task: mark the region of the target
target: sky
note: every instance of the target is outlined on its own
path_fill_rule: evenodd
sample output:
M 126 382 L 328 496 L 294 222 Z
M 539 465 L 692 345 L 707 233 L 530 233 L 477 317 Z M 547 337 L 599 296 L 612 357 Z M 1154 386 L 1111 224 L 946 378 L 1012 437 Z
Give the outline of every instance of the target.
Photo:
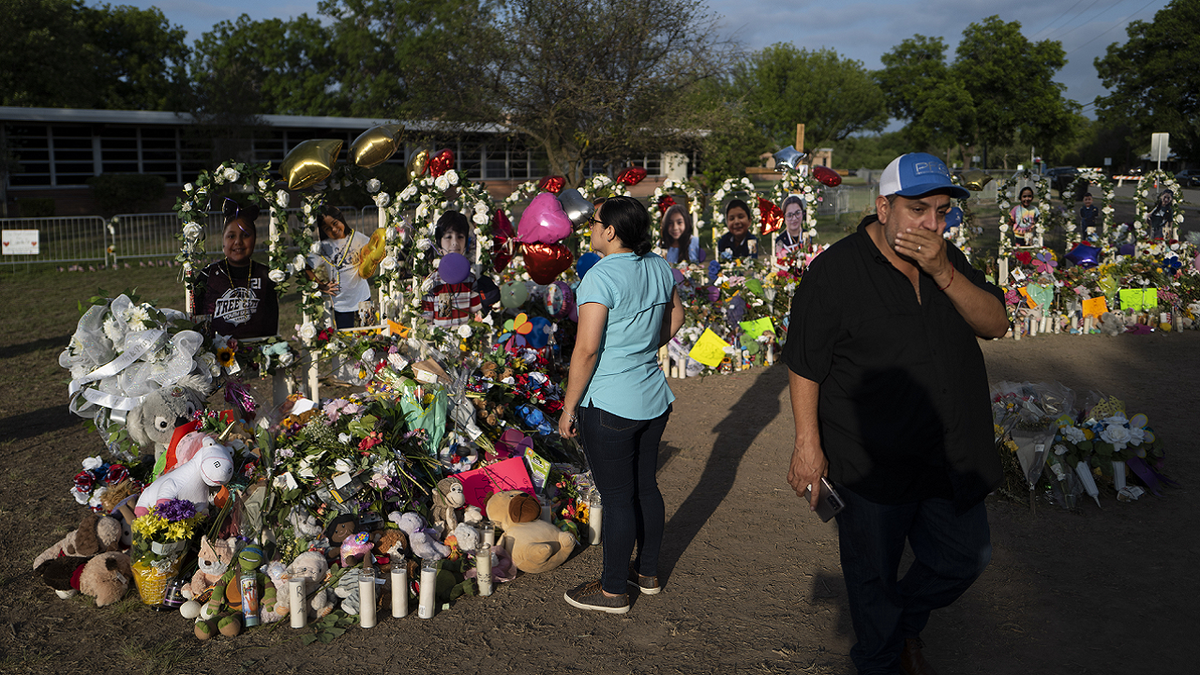
M 882 68 L 880 56 L 913 34 L 942 37 L 948 46 L 947 57 L 950 62 L 965 26 L 997 13 L 1003 21 L 1019 21 L 1026 37 L 1034 41 L 1049 39 L 1062 42 L 1068 62 L 1055 79 L 1067 87 L 1066 96 L 1085 105 L 1084 112 L 1091 118 L 1093 98 L 1105 94 L 1092 62 L 1104 54 L 1108 45 L 1126 41 L 1125 25 L 1134 20 L 1152 21 L 1154 14 L 1168 4 L 1168 0 L 1012 0 L 1000 4 L 992 0 L 883 0 L 876 2 L 821 0 L 707 0 L 710 10 L 721 17 L 719 24 L 725 37 L 736 39 L 745 50 L 753 51 L 778 42 L 790 42 L 807 49 L 832 48 L 844 57 L 860 61 L 870 70 Z M 145 8 L 156 5 L 172 24 L 182 25 L 191 42 L 222 20 L 234 20 L 244 12 L 254 19 L 294 17 L 304 13 L 317 17 L 317 0 L 259 0 L 247 11 L 245 0 L 109 0 L 114 4 L 125 4 Z

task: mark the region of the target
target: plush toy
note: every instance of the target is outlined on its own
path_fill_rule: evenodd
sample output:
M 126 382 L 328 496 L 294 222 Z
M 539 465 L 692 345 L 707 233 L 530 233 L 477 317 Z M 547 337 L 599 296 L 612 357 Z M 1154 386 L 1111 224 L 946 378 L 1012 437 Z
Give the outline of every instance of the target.
M 303 508 L 299 507 L 294 507 L 289 514 L 288 521 L 292 526 L 294 534 L 297 539 L 304 538 L 311 540 L 317 539 L 321 537 L 323 530 L 318 519 Z
M 293 578 L 306 578 L 306 592 L 312 596 L 309 602 L 308 612 L 310 620 L 322 618 L 333 610 L 328 589 L 317 590 L 324 580 L 329 568 L 323 555 L 319 552 L 309 551 L 297 556 L 278 579 L 273 579 L 277 591 L 274 613 L 280 616 L 286 616 L 294 609 L 290 607 L 290 596 L 288 592 L 288 581 Z
M 341 562 L 341 544 L 358 530 L 358 518 L 352 514 L 342 514 L 333 518 L 325 528 L 324 533 L 328 543 L 325 553 L 328 565 L 332 566 Z
M 528 573 L 538 573 L 552 570 L 562 564 L 574 550 L 576 543 L 575 537 L 540 519 L 541 506 L 535 498 L 516 489 L 494 494 L 487 502 L 487 516 L 504 532 L 499 543 L 510 553 L 515 568 Z
M 353 567 L 362 563 L 365 558 L 370 558 L 374 544 L 371 540 L 369 534 L 365 532 L 360 532 L 343 539 L 340 548 L 340 563 L 343 568 Z
M 360 590 L 359 583 L 363 574 L 362 567 L 353 567 L 346 570 L 339 579 L 337 585 L 333 591 L 336 597 L 341 600 L 339 607 L 343 612 L 352 615 L 360 614 Z
M 457 541 L 459 548 L 464 551 L 473 551 L 477 549 L 482 539 L 478 530 L 470 524 L 466 523 L 460 523 L 455 529 L 453 534 Z
M 1104 312 L 1100 317 L 1098 325 L 1101 332 L 1106 335 L 1113 336 L 1126 332 L 1126 318 L 1124 314 L 1117 312 Z
M 126 426 L 132 439 L 143 447 L 153 445 L 156 461 L 169 451 L 173 437 L 177 441 L 188 432 L 176 437 L 176 429 L 192 423 L 195 412 L 203 409 L 212 389 L 212 384 L 194 373 L 182 378 L 174 385 L 149 393 L 138 406 L 129 412 L 126 419 Z
M 236 558 L 238 551 L 238 539 L 234 537 L 210 541 L 206 535 L 201 537 L 198 558 L 198 568 L 189 583 L 183 587 L 182 593 L 186 599 L 193 599 L 201 597 L 203 593 L 214 587 L 229 569 L 230 565 Z
M 82 518 L 78 528 L 67 534 L 64 538 L 41 553 L 33 562 L 34 570 L 47 561 L 60 556 L 89 558 L 99 553 L 119 550 L 122 531 L 121 524 L 116 518 L 89 513 Z
M 399 529 L 406 533 L 409 545 L 414 555 L 427 560 L 440 560 L 446 558 L 450 552 L 449 548 L 438 541 L 435 530 L 426 529 L 424 520 L 420 515 L 412 512 L 399 513 L 395 511 L 387 517 L 398 525 Z
M 97 606 L 102 607 L 116 602 L 123 597 L 133 579 L 132 566 L 128 555 L 117 552 L 106 552 L 95 556 L 84 565 L 79 580 L 79 592 L 85 596 L 94 597 Z
M 389 528 L 382 531 L 376 539 L 373 554 L 377 557 L 386 556 L 392 564 L 396 563 L 403 559 L 407 546 L 407 537 L 400 529 Z
M 210 437 L 198 455 L 175 469 L 161 476 L 145 488 L 139 497 L 134 512 L 139 517 L 146 514 L 153 505 L 173 499 L 185 499 L 194 503 L 198 512 L 206 510 L 209 503 L 209 488 L 224 485 L 233 475 L 233 462 L 229 449 L 217 443 Z
M 438 481 L 432 497 L 433 505 L 432 514 L 433 524 L 440 528 L 442 532 L 448 535 L 452 533 L 457 525 L 457 509 L 464 507 L 466 503 L 464 488 L 460 480 L 454 476 L 448 476 Z
M 257 585 L 256 592 L 259 596 L 258 607 L 250 608 L 254 616 L 260 618 L 264 613 L 269 614 L 276 611 L 276 589 L 270 578 L 257 570 L 263 563 L 263 549 L 251 544 L 238 553 L 237 564 L 225 572 L 218 581 L 209 600 L 203 607 L 194 629 L 196 637 L 201 640 L 209 640 L 217 630 L 227 637 L 233 637 L 241 633 L 243 616 L 241 578 L 252 574 Z

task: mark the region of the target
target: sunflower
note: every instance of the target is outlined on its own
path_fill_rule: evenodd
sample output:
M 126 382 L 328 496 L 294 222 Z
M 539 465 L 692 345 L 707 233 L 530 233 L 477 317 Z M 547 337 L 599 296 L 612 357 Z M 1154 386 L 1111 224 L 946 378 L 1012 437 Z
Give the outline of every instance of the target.
M 225 347 L 217 350 L 217 358 L 218 362 L 222 367 L 227 368 L 231 367 L 235 361 L 235 351 L 231 348 Z

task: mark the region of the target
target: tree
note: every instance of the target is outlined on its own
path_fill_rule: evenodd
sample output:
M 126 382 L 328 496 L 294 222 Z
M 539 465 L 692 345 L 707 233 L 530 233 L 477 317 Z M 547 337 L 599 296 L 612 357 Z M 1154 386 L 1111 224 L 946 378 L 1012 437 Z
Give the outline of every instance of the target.
M 172 26 L 156 6 L 145 10 L 132 7 L 103 4 L 84 9 L 84 18 L 90 30 L 96 77 L 100 84 L 99 107 L 128 110 L 177 110 L 186 103 L 189 79 L 186 67 L 190 50 L 185 44 L 186 32 L 180 25 Z
M 763 133 L 780 147 L 793 144 L 797 123 L 805 123 L 806 145 L 814 147 L 844 139 L 859 130 L 881 131 L 887 120 L 885 96 L 861 62 L 841 58 L 833 49 L 822 49 L 812 52 L 779 42 L 751 55 L 736 67 L 732 82 L 733 90 L 745 92 L 749 114 L 761 126 Z
M 880 58 L 885 67 L 873 75 L 884 93 L 890 114 L 897 119 L 909 121 L 902 133 L 912 149 L 945 149 L 955 146 L 972 145 L 976 129 L 974 104 L 970 94 L 945 61 L 945 45 L 941 38 L 923 36 L 918 34 L 895 47 Z
M 1133 21 L 1126 29 L 1128 39 L 1124 45 L 1111 44 L 1103 58 L 1097 58 L 1094 63 L 1103 85 L 1111 91 L 1110 95 L 1097 98 L 1097 110 L 1101 120 L 1111 125 L 1126 124 L 1140 137 L 1134 145 L 1145 145 L 1151 132 L 1169 132 L 1173 150 L 1191 160 L 1200 160 L 1200 36 L 1196 29 L 1200 24 L 1200 0 L 1174 0 L 1155 14 L 1153 22 Z
M 697 134 L 690 144 L 700 151 L 698 165 L 693 169 L 703 176 L 705 185 L 712 189 L 727 179 L 743 175 L 745 167 L 760 164 L 760 155 L 772 145 L 746 111 L 745 95 L 734 91 L 725 83 L 712 79 L 698 84 L 690 94 L 689 109 L 708 112 L 709 119 L 702 133 Z

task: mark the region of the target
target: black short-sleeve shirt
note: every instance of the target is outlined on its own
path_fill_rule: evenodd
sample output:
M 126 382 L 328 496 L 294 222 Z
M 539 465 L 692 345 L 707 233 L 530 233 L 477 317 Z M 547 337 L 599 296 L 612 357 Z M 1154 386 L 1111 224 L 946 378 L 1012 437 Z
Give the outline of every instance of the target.
M 877 218 L 871 215 L 851 234 L 815 258 L 794 294 L 783 357 L 791 371 L 820 384 L 818 413 L 822 446 L 828 459 L 830 479 L 881 505 L 908 503 L 931 497 L 951 497 L 962 511 L 978 502 L 1000 483 L 1001 470 L 994 440 L 985 363 L 973 330 L 928 275 L 920 274 L 920 303 L 908 278 L 888 261 L 865 230 Z M 1004 300 L 1001 291 L 968 263 L 961 251 L 947 243 L 947 254 L 958 275 Z
M 217 261 L 206 267 L 197 277 L 194 305 L 196 314 L 209 320 L 208 332 L 239 339 L 272 336 L 277 333 L 279 308 L 275 282 L 269 278 L 270 268 L 254 260 L 251 265 L 242 267 L 230 266 L 224 261 Z

